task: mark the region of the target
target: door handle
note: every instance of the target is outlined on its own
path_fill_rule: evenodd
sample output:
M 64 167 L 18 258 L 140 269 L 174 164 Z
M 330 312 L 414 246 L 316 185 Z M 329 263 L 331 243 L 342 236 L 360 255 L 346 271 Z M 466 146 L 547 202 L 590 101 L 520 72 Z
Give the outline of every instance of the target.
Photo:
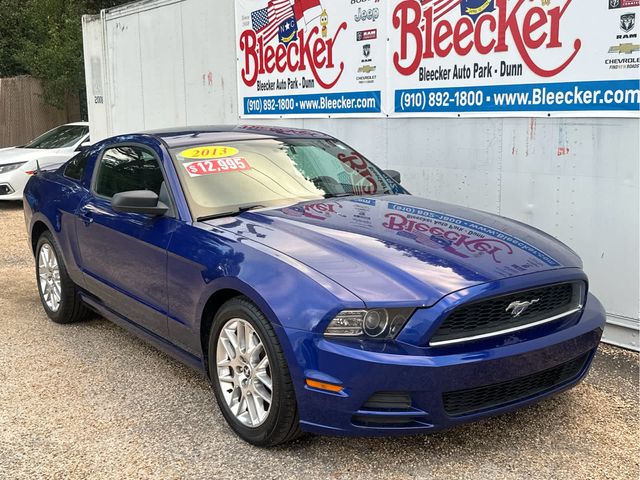
M 84 209 L 80 211 L 79 216 L 79 217 L 85 225 L 85 226 L 89 226 L 94 221 L 91 210 L 84 210 Z

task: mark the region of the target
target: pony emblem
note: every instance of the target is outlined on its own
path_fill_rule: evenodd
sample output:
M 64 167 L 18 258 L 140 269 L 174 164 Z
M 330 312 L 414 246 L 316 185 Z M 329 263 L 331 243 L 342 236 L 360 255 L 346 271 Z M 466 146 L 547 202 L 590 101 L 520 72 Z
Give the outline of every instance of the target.
M 512 317 L 517 318 L 528 309 L 531 305 L 536 303 L 540 301 L 540 299 L 534 299 L 530 301 L 515 301 L 511 303 L 507 306 L 506 311 L 511 313 Z

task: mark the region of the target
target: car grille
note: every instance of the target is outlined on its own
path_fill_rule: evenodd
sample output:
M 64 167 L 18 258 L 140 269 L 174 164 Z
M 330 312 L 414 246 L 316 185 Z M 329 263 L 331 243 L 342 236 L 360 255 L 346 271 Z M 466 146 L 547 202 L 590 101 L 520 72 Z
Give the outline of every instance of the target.
M 517 292 L 463 305 L 453 310 L 444 320 L 430 341 L 431 346 L 455 343 L 496 335 L 525 328 L 537 322 L 550 321 L 576 311 L 581 308 L 582 290 L 582 282 L 574 282 L 550 285 Z M 507 308 L 514 302 L 532 301 L 537 300 L 518 316 L 513 315 L 514 311 Z
M 443 393 L 444 409 L 449 416 L 460 416 L 475 413 L 487 409 L 500 407 L 542 393 L 573 379 L 582 371 L 590 357 L 591 351 L 577 358 L 552 368 L 533 374 L 505 382 L 471 389 Z

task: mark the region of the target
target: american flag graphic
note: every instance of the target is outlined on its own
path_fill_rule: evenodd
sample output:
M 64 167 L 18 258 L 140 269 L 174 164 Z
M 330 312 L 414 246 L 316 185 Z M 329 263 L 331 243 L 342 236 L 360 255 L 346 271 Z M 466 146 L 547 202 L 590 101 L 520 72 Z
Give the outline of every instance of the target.
M 254 31 L 259 32 L 263 39 L 264 44 L 268 43 L 277 35 L 279 25 L 284 21 L 294 16 L 292 5 L 289 0 L 270 0 L 266 8 L 254 11 L 251 14 L 252 27 Z
M 252 29 L 257 32 L 259 32 L 268 25 L 268 8 L 262 8 L 251 13 L 251 17 Z

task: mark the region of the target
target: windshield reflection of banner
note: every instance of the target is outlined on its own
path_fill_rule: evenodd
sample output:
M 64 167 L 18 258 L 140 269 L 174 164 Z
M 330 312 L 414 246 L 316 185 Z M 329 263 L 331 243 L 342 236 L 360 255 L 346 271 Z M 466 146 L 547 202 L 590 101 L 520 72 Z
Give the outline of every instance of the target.
M 310 22 L 321 15 L 322 7 L 319 0 L 269 0 L 267 7 L 251 12 L 251 20 L 252 28 L 262 39 L 264 44 L 269 43 L 278 33 L 280 25 L 285 21 L 295 19 L 299 27 L 305 27 L 304 23 Z

